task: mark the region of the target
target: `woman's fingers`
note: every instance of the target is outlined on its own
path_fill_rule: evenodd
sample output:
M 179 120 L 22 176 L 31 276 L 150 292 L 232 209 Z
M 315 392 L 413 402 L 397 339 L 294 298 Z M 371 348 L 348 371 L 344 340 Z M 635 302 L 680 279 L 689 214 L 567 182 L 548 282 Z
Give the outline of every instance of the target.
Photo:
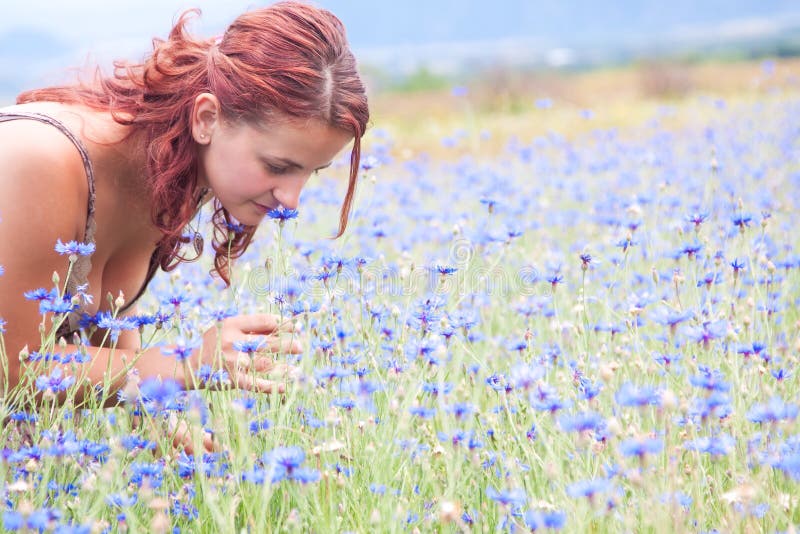
M 194 454 L 194 442 L 195 432 L 202 432 L 201 442 L 205 452 L 218 452 L 221 450 L 218 444 L 214 442 L 213 435 L 209 432 L 192 426 L 183 419 L 179 419 L 173 414 L 169 416 L 168 425 L 169 431 L 172 438 L 172 448 L 177 451 L 183 450 L 186 454 L 190 455 Z
M 282 319 L 278 315 L 266 314 L 248 314 L 237 316 L 228 320 L 233 322 L 233 326 L 245 333 L 258 334 L 269 334 L 281 332 L 290 333 L 296 331 L 295 323 L 290 320 Z
M 266 345 L 262 350 L 267 353 L 284 354 L 301 354 L 303 351 L 303 346 L 298 339 L 284 338 L 273 336 L 269 336 L 266 341 Z
M 260 393 L 269 394 L 276 392 L 281 394 L 285 393 L 286 387 L 285 383 L 267 379 L 243 372 L 239 372 L 235 374 L 234 380 L 236 387 L 243 390 L 255 393 Z

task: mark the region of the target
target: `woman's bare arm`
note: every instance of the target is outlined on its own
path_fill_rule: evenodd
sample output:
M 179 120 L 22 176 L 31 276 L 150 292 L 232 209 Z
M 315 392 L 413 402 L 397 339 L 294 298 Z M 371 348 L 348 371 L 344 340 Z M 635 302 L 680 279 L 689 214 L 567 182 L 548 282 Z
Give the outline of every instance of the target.
M 79 178 L 84 172 L 80 157 L 71 142 L 60 132 L 51 126 L 32 121 L 19 120 L 0 124 L 0 263 L 4 268 L 4 274 L 0 278 L 0 315 L 6 322 L 4 341 L 8 363 L 8 381 L 12 386 L 18 380 L 19 368 L 18 355 L 23 346 L 35 351 L 41 344 L 40 325 L 42 321 L 37 302 L 25 299 L 24 292 L 39 288 L 52 289 L 54 271 L 64 282 L 69 260 L 55 252 L 54 247 L 58 239 L 65 241 L 81 239 L 86 220 L 87 190 L 81 188 Z
M 16 387 L 26 363 L 21 363 L 18 356 L 24 346 L 30 351 L 38 350 L 42 343 L 41 329 L 46 332 L 52 331 L 52 314 L 43 322 L 37 302 L 25 299 L 24 292 L 39 288 L 52 289 L 54 272 L 58 273 L 61 288 L 67 274 L 68 258 L 54 251 L 56 241 L 82 240 L 86 219 L 87 192 L 79 187 L 86 182 L 81 159 L 67 138 L 51 127 L 31 121 L 13 121 L 21 126 L 13 131 L 0 124 L 0 262 L 5 272 L 0 278 L 0 317 L 6 322 L 4 340 L 8 387 Z M 91 359 L 75 369 L 76 380 L 83 380 L 89 389 L 101 383 L 110 386 L 105 392 L 112 393 L 124 385 L 127 370 L 133 363 L 141 380 L 150 377 L 174 378 L 188 387 L 196 384 L 189 369 L 195 370 L 206 364 L 227 370 L 234 387 L 266 392 L 283 387 L 252 373 L 271 370 L 272 359 L 268 352 L 300 352 L 299 343 L 282 339 L 277 335 L 290 329 L 285 325 L 278 325 L 275 318 L 267 315 L 245 315 L 226 319 L 219 329 L 213 328 L 204 334 L 202 347 L 194 352 L 186 362 L 180 362 L 163 354 L 160 347 L 139 351 L 138 332 L 123 334 L 116 347 L 84 347 Z M 253 335 L 266 335 L 265 353 L 252 358 L 243 358 L 233 347 L 234 343 Z M 79 388 L 75 400 L 80 402 L 88 389 Z M 37 374 L 48 373 L 56 364 L 37 369 Z M 68 345 L 64 350 L 73 351 L 79 348 Z

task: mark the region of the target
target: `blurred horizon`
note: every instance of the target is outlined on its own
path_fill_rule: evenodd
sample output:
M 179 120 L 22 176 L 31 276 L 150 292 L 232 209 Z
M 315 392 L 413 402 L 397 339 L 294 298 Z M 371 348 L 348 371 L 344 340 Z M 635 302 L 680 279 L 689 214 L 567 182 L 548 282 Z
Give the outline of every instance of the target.
M 710 57 L 729 59 L 800 55 L 800 3 L 786 0 L 744 0 L 736 2 L 675 0 L 667 5 L 652 0 L 603 2 L 569 0 L 557 3 L 507 0 L 490 3 L 474 0 L 408 0 L 401 4 L 343 0 L 319 0 L 313 3 L 332 11 L 345 23 L 351 45 L 363 69 L 380 81 L 380 87 L 402 86 L 404 80 L 419 73 L 456 78 L 500 66 L 512 69 L 575 69 L 624 64 L 644 58 L 665 57 L 694 60 Z M 230 1 L 145 0 L 105 3 L 98 0 L 76 0 L 68 4 L 42 0 L 33 0 L 5 6 L 0 26 L 0 102 L 23 89 L 70 80 L 70 69 L 96 63 L 107 69 L 113 59 L 139 60 L 149 51 L 152 37 L 165 37 L 175 19 L 185 9 L 198 6 L 204 13 L 192 23 L 191 30 L 206 37 L 219 33 L 241 12 L 274 2 Z M 120 13 L 124 13 L 124 24 L 120 24 Z

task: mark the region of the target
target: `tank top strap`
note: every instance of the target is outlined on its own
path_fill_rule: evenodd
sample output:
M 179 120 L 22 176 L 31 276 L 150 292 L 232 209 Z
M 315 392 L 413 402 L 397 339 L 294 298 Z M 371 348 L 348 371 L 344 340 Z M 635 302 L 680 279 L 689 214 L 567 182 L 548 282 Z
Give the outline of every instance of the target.
M 24 112 L 17 111 L 13 112 L 0 112 L 0 122 L 18 119 L 30 119 L 49 124 L 55 127 L 65 135 L 76 147 L 81 157 L 87 178 L 88 188 L 88 199 L 86 227 L 84 233 L 84 242 L 94 242 L 94 235 L 95 192 L 95 182 L 92 165 L 89 156 L 88 152 L 81 140 L 68 128 L 60 121 L 50 116 L 44 114 L 33 112 Z

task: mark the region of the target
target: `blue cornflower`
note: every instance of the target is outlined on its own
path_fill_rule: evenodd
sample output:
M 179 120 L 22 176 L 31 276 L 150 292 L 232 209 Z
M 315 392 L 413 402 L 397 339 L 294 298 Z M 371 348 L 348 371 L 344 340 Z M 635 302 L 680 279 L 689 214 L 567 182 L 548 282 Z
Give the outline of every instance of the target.
M 53 290 L 47 299 L 39 299 L 39 313 L 44 314 L 50 312 L 57 314 L 65 314 L 74 311 L 78 308 L 78 305 L 72 303 L 72 297 L 69 293 L 65 293 L 62 298 L 58 296 L 57 291 Z
M 544 375 L 545 371 L 544 367 L 537 365 L 533 365 L 526 363 L 522 363 L 515 365 L 512 369 L 511 375 L 513 378 L 513 384 L 515 388 L 527 390 L 533 388 Z
M 506 375 L 495 373 L 486 378 L 485 381 L 486 384 L 496 391 L 509 391 L 513 389 L 513 388 L 508 382 L 505 376 Z
M 470 430 L 456 430 L 450 435 L 443 432 L 438 432 L 437 435 L 438 439 L 443 442 L 450 442 L 454 446 L 458 446 L 466 442 L 471 442 L 474 435 L 474 431 Z
M 699 279 L 696 284 L 696 287 L 701 287 L 705 285 L 708 290 L 712 285 L 720 284 L 723 281 L 722 274 L 718 272 L 707 272 L 704 276 Z
M 547 282 L 551 284 L 552 289 L 556 289 L 557 285 L 563 282 L 563 276 L 557 273 L 554 273 L 546 278 Z
M 292 315 L 299 315 L 305 313 L 313 313 L 319 311 L 322 306 L 319 302 L 306 302 L 299 300 L 295 302 L 290 306 L 289 311 Z
M 783 368 L 775 369 L 770 371 L 771 375 L 779 382 L 791 376 L 791 372 L 790 372 Z
M 648 405 L 660 405 L 660 395 L 658 391 L 652 387 L 646 386 L 638 387 L 629 382 L 625 382 L 615 394 L 615 400 L 620 406 L 631 407 L 642 407 Z
M 580 377 L 578 384 L 578 389 L 580 393 L 580 397 L 586 400 L 590 400 L 598 396 L 603 387 L 601 383 L 598 382 L 596 383 L 585 377 Z
M 369 490 L 374 494 L 381 495 L 385 494 L 387 487 L 383 484 L 371 483 L 369 486 Z
M 280 207 L 268 211 L 267 216 L 272 219 L 277 220 L 282 223 L 288 220 L 297 218 L 299 214 L 298 210 L 294 209 L 289 209 L 282 206 L 278 206 Z
M 749 227 L 753 217 L 749 214 L 744 213 L 740 213 L 732 216 L 731 219 L 732 223 L 742 231 L 747 227 Z
M 667 367 L 678 361 L 683 357 L 679 354 L 664 354 L 656 351 L 653 355 L 653 359 L 655 362 Z
M 408 410 L 412 415 L 426 419 L 430 418 L 434 416 L 436 412 L 436 408 L 429 408 L 421 406 L 417 406 L 416 407 L 412 407 Z
M 800 480 L 800 453 L 796 451 L 789 451 L 783 455 L 780 459 L 772 463 L 772 466 L 781 470 L 788 476 L 795 480 Z
M 437 272 L 441 275 L 444 276 L 452 274 L 458 271 L 458 269 L 454 267 L 440 265 L 436 265 L 434 269 Z
M 258 434 L 260 431 L 269 429 L 271 426 L 271 421 L 268 419 L 259 419 L 261 420 L 255 419 L 257 420 L 251 420 L 248 424 L 248 429 L 251 434 Z
M 746 358 L 756 355 L 760 354 L 767 347 L 763 343 L 757 342 L 750 343 L 740 344 L 735 349 L 737 353 L 742 355 Z
M 125 435 L 120 440 L 121 445 L 128 451 L 139 450 L 154 450 L 157 445 L 156 443 L 135 435 Z
M 539 384 L 535 390 L 529 394 L 529 402 L 534 409 L 541 411 L 546 411 L 554 414 L 559 410 L 571 406 L 571 401 L 567 400 L 563 400 L 558 397 L 558 392 L 553 388 L 544 384 Z
M 679 324 L 693 318 L 694 314 L 691 310 L 679 311 L 661 308 L 652 314 L 651 318 L 655 322 L 664 326 L 669 326 L 673 332 Z
M 730 390 L 730 384 L 724 381 L 724 376 L 720 370 L 713 370 L 701 365 L 698 368 L 700 375 L 694 375 L 690 377 L 690 383 L 694 386 L 711 391 L 726 392 Z
M 353 375 L 353 371 L 343 367 L 338 366 L 334 367 L 330 367 L 316 368 L 313 373 L 315 378 L 324 386 L 325 383 L 338 379 L 342 379 Z M 331 350 L 335 346 L 335 342 L 325 342 L 323 346 L 315 347 L 312 341 L 312 348 L 320 348 L 324 354 L 325 353 Z
M 21 529 L 24 525 L 24 519 L 23 515 L 19 512 L 11 510 L 7 510 L 3 512 L 2 520 L 4 529 L 11 531 L 16 531 Z
M 229 383 L 229 375 L 227 371 L 223 369 L 215 370 L 208 364 L 203 364 L 197 372 L 196 375 L 202 384 L 211 385 L 221 385 Z
M 123 507 L 129 507 L 133 506 L 137 503 L 138 499 L 137 494 L 128 495 L 127 493 L 114 493 L 106 496 L 105 500 L 109 506 L 122 508 Z
M 699 452 L 706 453 L 712 456 L 721 456 L 726 455 L 732 451 L 735 444 L 735 440 L 729 436 L 724 434 L 719 436 L 700 438 L 690 441 L 684 442 L 684 447 L 689 450 L 694 450 Z
M 145 483 L 152 488 L 160 488 L 163 482 L 164 461 L 151 463 L 143 462 L 135 462 L 131 464 L 129 468 L 131 473 L 130 482 L 141 488 Z
M 319 481 L 321 477 L 321 473 L 316 470 L 302 467 L 295 470 L 292 474 L 291 479 L 303 484 L 311 483 Z
M 68 375 L 64 376 L 61 367 L 56 367 L 49 376 L 44 375 L 37 377 L 36 382 L 37 390 L 49 392 L 54 394 L 61 391 L 64 391 L 73 385 L 76 382 L 74 376 Z
M 361 158 L 360 164 L 360 168 L 365 171 L 368 171 L 380 165 L 380 160 L 372 154 L 366 156 Z
M 685 254 L 690 260 L 694 257 L 704 248 L 702 244 L 696 241 L 685 245 L 679 250 L 679 254 Z
M 422 385 L 423 392 L 428 393 L 432 395 L 437 396 L 441 394 L 447 394 L 453 391 L 454 385 L 451 383 L 446 382 L 440 383 L 434 383 L 424 382 Z
M 622 239 L 617 242 L 616 246 L 622 249 L 622 252 L 627 252 L 628 249 L 638 244 L 638 242 L 633 240 L 630 235 Z
M 714 414 L 721 419 L 727 417 L 732 411 L 732 407 L 730 403 L 730 397 L 725 393 L 717 391 L 713 391 L 705 397 L 694 399 L 692 405 L 689 410 L 689 415 L 694 416 L 698 416 L 704 419 Z
M 562 529 L 566 520 L 566 513 L 558 511 L 555 512 L 539 510 L 528 510 L 524 515 L 525 525 L 533 532 L 544 528 L 556 530 Z
M 494 210 L 498 203 L 497 199 L 493 199 L 488 197 L 484 197 L 479 200 L 480 203 L 485 205 L 486 206 L 489 213 L 493 213 Z
M 226 227 L 227 229 L 235 234 L 239 234 L 245 231 L 245 225 L 231 221 L 226 223 Z
M 610 490 L 613 486 L 609 480 L 605 479 L 590 479 L 577 482 L 568 486 L 567 489 L 567 494 L 574 498 L 585 497 L 590 500 L 593 500 L 596 494 L 605 492 Z
M 686 221 L 694 224 L 695 228 L 698 228 L 702 223 L 706 221 L 709 216 L 709 212 L 694 212 L 686 216 Z
M 251 340 L 245 340 L 235 341 L 233 344 L 233 348 L 238 351 L 245 353 L 252 357 L 254 353 L 264 348 L 266 344 L 266 339 L 263 337 L 259 337 Z
M 459 402 L 460 403 L 455 403 L 447 408 L 448 413 L 453 414 L 457 419 L 461 419 L 472 414 L 475 410 L 475 406 L 471 404 L 467 403 Z
M 145 326 L 151 325 L 156 323 L 157 319 L 155 315 L 143 314 L 132 316 L 129 318 L 136 324 L 139 329 Z
M 341 408 L 350 411 L 356 408 L 357 404 L 353 399 L 345 397 L 340 398 L 336 398 L 331 401 L 331 406 Z
M 138 400 L 149 412 L 172 408 L 178 406 L 182 395 L 183 389 L 177 381 L 171 379 L 161 380 L 157 378 L 145 378 L 139 386 L 139 392 L 140 396 Z
M 658 454 L 663 448 L 663 441 L 656 438 L 645 438 L 643 439 L 629 439 L 620 443 L 619 448 L 620 452 L 625 456 L 637 456 L 641 459 L 647 454 Z
M 262 456 L 262 460 L 267 465 L 278 466 L 289 473 L 300 466 L 305 460 L 305 451 L 301 448 L 297 446 L 289 447 L 277 447 Z
M 724 319 L 712 322 L 709 321 L 703 322 L 702 326 L 696 327 L 691 327 L 686 329 L 686 336 L 691 340 L 697 343 L 702 344 L 704 348 L 708 348 L 711 341 L 717 339 L 724 338 L 727 332 L 727 323 Z
M 744 259 L 735 258 L 734 260 L 730 262 L 730 266 L 731 266 L 734 272 L 734 277 L 737 277 L 741 271 L 746 269 L 746 263 Z
M 761 423 L 776 422 L 782 420 L 790 420 L 796 418 L 799 410 L 798 405 L 787 403 L 778 397 L 773 397 L 766 405 L 760 404 L 753 406 L 746 416 L 751 422 Z
M 284 479 L 292 479 L 303 483 L 315 481 L 320 479 L 317 472 L 301 468 L 302 463 L 305 461 L 305 453 L 303 449 L 296 446 L 290 447 L 278 447 L 269 452 L 265 453 L 262 457 L 263 463 L 272 469 L 273 473 L 272 481 L 277 482 Z
M 175 357 L 177 361 L 182 361 L 187 360 L 202 343 L 202 339 L 198 338 L 192 339 L 187 339 L 180 335 L 176 340 L 173 346 L 162 347 L 161 350 L 162 354 Z
M 565 414 L 559 418 L 559 424 L 562 429 L 567 432 L 574 431 L 578 433 L 591 430 L 597 430 L 601 428 L 605 425 L 605 421 L 601 415 L 594 412 L 588 411 L 575 414 Z
M 237 315 L 237 309 L 230 307 L 228 308 L 218 308 L 210 310 L 208 313 L 209 318 L 213 319 L 217 322 L 220 322 L 227 318 Z
M 161 298 L 161 304 L 169 304 L 176 308 L 180 307 L 182 305 L 191 301 L 191 296 L 186 288 L 177 287 L 173 287 L 170 292 Z
M 132 317 L 115 317 L 109 312 L 99 312 L 96 317 L 98 327 L 109 330 L 109 336 L 112 342 L 116 342 L 118 340 L 120 333 L 124 330 L 138 330 L 138 323 Z
M 34 351 L 29 353 L 28 357 L 28 361 L 32 362 L 45 361 L 43 362 L 57 361 L 61 361 L 60 354 L 56 353 L 46 352 Z
M 97 246 L 93 243 L 81 243 L 73 240 L 65 244 L 58 238 L 55 248 L 56 252 L 62 255 L 67 255 L 86 256 L 91 255 L 95 250 Z
M 508 490 L 497 490 L 491 486 L 488 486 L 486 490 L 486 496 L 502 505 L 521 506 L 525 504 L 527 500 L 527 497 L 524 489 L 519 488 Z

